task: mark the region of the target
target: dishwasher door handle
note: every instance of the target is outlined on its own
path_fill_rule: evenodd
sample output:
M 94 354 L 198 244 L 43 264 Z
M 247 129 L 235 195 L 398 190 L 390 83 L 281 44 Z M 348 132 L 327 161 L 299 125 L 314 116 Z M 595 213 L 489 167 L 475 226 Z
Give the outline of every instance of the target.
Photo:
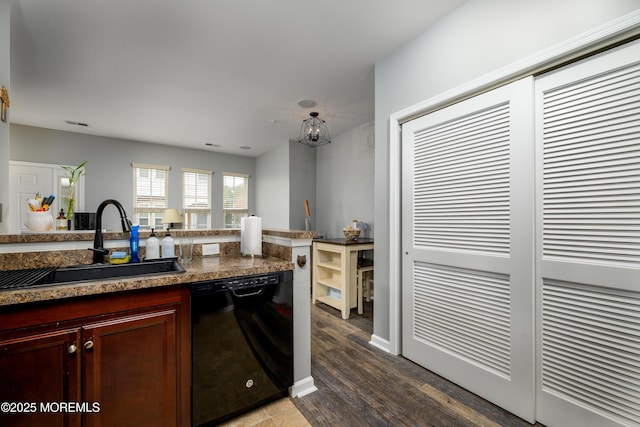
M 237 293 L 235 289 L 230 290 L 235 297 L 242 298 L 249 297 L 258 296 L 264 293 L 264 291 L 265 287 L 262 287 L 258 290 L 253 292 L 245 293 Z

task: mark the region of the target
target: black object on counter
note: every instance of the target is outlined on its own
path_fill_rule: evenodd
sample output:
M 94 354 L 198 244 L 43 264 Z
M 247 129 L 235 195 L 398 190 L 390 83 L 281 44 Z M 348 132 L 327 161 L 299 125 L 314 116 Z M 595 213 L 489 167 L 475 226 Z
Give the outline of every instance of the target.
M 73 214 L 74 230 L 95 230 L 95 218 L 96 214 L 91 212 L 77 212 Z
M 37 268 L 14 270 L 6 270 L 0 271 L 0 290 L 6 290 L 23 288 L 38 284 L 56 270 L 56 267 L 45 267 L 43 268 Z

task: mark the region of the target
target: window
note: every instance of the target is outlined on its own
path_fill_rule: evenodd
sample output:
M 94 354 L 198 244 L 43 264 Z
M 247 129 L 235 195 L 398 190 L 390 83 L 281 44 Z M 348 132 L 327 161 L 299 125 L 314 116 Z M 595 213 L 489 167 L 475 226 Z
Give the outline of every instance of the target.
M 247 216 L 248 212 L 248 183 L 249 175 L 245 174 L 225 173 L 223 175 L 223 202 L 224 228 L 240 228 L 240 224 L 242 216 Z
M 210 202 L 211 188 L 211 181 L 212 171 L 208 171 L 192 169 L 182 169 L 183 175 L 183 207 L 184 213 L 185 229 L 207 229 L 211 228 L 211 206 Z
M 168 206 L 168 173 L 171 167 L 154 165 L 138 164 L 132 164 L 134 172 L 134 215 L 135 221 L 144 229 L 154 228 L 160 230 L 162 229 L 162 215 L 164 211 Z

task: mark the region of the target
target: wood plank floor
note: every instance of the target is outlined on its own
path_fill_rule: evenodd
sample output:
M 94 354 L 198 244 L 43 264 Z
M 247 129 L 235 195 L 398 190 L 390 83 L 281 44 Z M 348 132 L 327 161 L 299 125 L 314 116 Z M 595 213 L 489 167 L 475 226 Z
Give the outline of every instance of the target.
M 342 320 L 338 311 L 322 304 L 312 306 L 311 314 L 312 326 L 312 373 L 318 391 L 292 401 L 312 426 L 460 426 L 491 426 L 526 427 L 531 425 L 506 411 L 402 357 L 391 355 L 368 344 L 372 333 L 372 309 L 370 303 L 365 305 L 365 313 L 359 317 L 354 309 L 349 320 Z

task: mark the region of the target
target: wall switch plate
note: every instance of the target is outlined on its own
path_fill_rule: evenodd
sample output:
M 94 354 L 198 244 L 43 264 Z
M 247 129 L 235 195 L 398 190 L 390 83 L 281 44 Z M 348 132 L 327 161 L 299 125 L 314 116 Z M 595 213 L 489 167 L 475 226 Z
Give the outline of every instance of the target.
M 220 245 L 216 243 L 217 244 L 203 244 L 202 247 L 202 254 L 203 256 L 212 255 L 218 255 L 220 252 Z

